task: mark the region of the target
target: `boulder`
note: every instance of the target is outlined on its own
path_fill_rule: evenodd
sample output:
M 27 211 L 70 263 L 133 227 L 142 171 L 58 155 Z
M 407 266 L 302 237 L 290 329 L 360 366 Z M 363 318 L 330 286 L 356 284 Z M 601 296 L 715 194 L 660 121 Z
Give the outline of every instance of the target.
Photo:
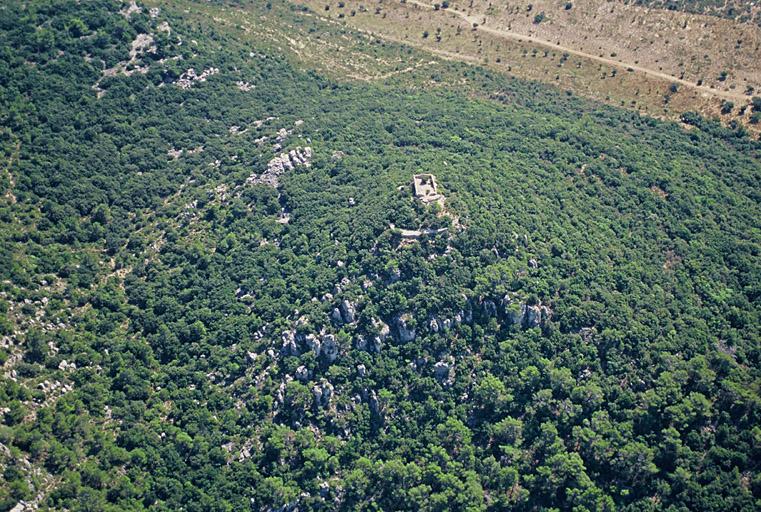
M 356 319 L 356 308 L 354 304 L 346 299 L 341 302 L 340 309 L 340 313 L 342 318 L 345 323 L 353 323 Z
M 296 369 L 295 378 L 301 382 L 305 382 L 309 380 L 310 374 L 309 370 L 304 366 L 302 365 Z
M 404 343 L 415 340 L 416 334 L 416 330 L 412 325 L 412 316 L 406 313 L 397 317 L 396 322 L 396 326 L 399 336 L 400 341 Z
M 390 327 L 380 319 L 376 318 L 371 321 L 376 332 L 377 337 L 379 337 L 381 341 L 385 341 L 390 333 Z
M 505 318 L 508 323 L 519 328 L 523 326 L 526 313 L 526 306 L 524 303 L 520 302 L 511 294 L 507 294 L 499 301 Z
M 385 409 L 383 405 L 380 401 L 374 389 L 369 392 L 368 402 L 372 417 L 376 424 L 382 425 L 385 421 Z
M 246 180 L 246 183 L 253 184 L 263 184 L 275 187 L 279 187 L 279 179 L 282 174 L 295 168 L 300 166 L 307 167 L 311 166 L 312 152 L 310 147 L 303 148 L 299 147 L 288 152 L 276 156 L 269 161 L 266 169 L 261 175 L 253 174 Z
M 320 383 L 316 384 L 315 385 L 312 390 L 313 395 L 315 399 L 315 403 L 317 407 L 326 407 L 330 405 L 330 402 L 333 395 L 334 389 L 333 385 L 329 381 L 322 379 Z
M 451 357 L 445 360 L 439 361 L 434 365 L 434 376 L 436 379 L 438 381 L 445 384 L 450 384 L 453 382 L 454 374 L 454 362 Z
M 281 352 L 285 355 L 298 356 L 300 353 L 296 342 L 295 331 L 291 330 L 282 332 L 282 345 Z
M 315 356 L 319 357 L 322 349 L 321 344 L 322 346 L 320 339 L 315 335 L 311 333 L 305 336 L 305 342 L 308 348 L 314 352 Z
M 493 300 L 488 299 L 482 302 L 482 310 L 484 315 L 489 318 L 496 316 L 497 312 L 497 307 Z
M 535 305 L 527 306 L 526 311 L 526 327 L 528 328 L 539 327 L 542 322 L 542 311 L 543 313 L 542 305 Z
M 389 283 L 394 283 L 400 280 L 401 278 L 401 270 L 397 267 L 395 267 L 389 271 L 389 273 L 387 281 Z
M 383 343 L 390 334 L 390 328 L 385 322 L 375 317 L 372 321 L 373 328 L 375 333 L 372 339 L 371 349 L 376 352 L 380 352 L 382 347 Z
M 327 334 L 322 336 L 322 353 L 326 360 L 332 363 L 338 357 L 339 353 L 339 346 L 334 335 L 332 334 Z

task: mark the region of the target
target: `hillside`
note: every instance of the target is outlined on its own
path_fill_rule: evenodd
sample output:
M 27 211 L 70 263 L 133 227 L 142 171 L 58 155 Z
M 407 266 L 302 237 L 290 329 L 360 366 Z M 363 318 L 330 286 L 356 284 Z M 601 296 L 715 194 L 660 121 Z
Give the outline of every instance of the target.
M 35 1 L 0 5 L 0 468 L 0 510 L 302 511 L 307 510 L 757 510 L 761 504 L 761 399 L 759 295 L 761 141 L 690 112 L 677 124 L 637 113 L 361 31 L 296 2 Z
M 635 4 L 594 0 L 571 2 L 555 0 L 516 4 L 502 4 L 477 0 L 445 2 L 447 9 L 426 1 L 379 2 L 369 7 L 362 1 L 330 2 L 302 0 L 314 15 L 394 41 L 402 42 L 450 59 L 482 64 L 502 73 L 544 82 L 602 102 L 635 110 L 648 115 L 675 120 L 685 111 L 696 111 L 706 116 L 721 119 L 724 124 L 738 123 L 759 134 L 759 120 L 748 107 L 755 92 L 761 90 L 761 76 L 758 63 L 761 58 L 761 26 L 751 22 L 663 9 L 652 9 Z

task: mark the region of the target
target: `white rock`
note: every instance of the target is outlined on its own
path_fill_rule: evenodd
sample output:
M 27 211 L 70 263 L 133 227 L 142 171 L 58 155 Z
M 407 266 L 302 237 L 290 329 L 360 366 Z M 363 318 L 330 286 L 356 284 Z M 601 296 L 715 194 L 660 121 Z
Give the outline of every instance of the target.
M 295 375 L 296 379 L 302 382 L 306 382 L 309 378 L 309 371 L 304 365 L 297 367 Z
M 332 362 L 336 360 L 339 354 L 339 348 L 338 344 L 334 335 L 330 334 L 327 334 L 322 337 L 322 352 L 327 361 Z
M 345 323 L 353 323 L 356 319 L 356 308 L 354 304 L 346 299 L 344 299 L 340 306 L 340 313 L 342 318 Z
M 399 334 L 399 338 L 401 342 L 405 343 L 414 340 L 416 336 L 416 329 L 410 325 L 412 319 L 411 315 L 407 314 L 403 314 L 397 317 L 396 324 L 397 330 Z
M 320 339 L 315 335 L 311 333 L 305 336 L 305 342 L 308 348 L 314 352 L 315 356 L 319 357 L 321 352 L 322 346 Z

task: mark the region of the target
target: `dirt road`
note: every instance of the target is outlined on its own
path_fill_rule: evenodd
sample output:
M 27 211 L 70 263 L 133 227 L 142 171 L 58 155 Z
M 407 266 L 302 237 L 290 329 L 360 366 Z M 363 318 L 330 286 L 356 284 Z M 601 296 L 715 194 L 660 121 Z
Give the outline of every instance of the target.
M 479 31 L 503 38 L 522 42 L 526 42 L 599 62 L 625 70 L 632 70 L 685 86 L 698 91 L 705 95 L 743 102 L 749 101 L 749 97 L 740 93 L 719 90 L 704 86 L 699 86 L 692 82 L 662 72 L 626 62 L 621 62 L 564 46 L 532 36 L 490 27 L 483 23 L 484 15 L 475 16 L 451 9 L 440 9 L 440 11 L 460 18 Z M 407 0 L 406 4 L 434 10 L 433 5 L 415 0 Z

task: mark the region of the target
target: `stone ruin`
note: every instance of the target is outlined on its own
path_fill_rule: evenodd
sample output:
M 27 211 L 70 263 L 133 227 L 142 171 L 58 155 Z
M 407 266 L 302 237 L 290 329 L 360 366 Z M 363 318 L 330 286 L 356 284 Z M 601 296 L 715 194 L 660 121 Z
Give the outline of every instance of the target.
M 415 197 L 424 203 L 429 204 L 435 202 L 443 203 L 444 196 L 438 193 L 437 185 L 435 176 L 432 174 L 417 174 L 413 176 L 413 182 L 412 184 Z

